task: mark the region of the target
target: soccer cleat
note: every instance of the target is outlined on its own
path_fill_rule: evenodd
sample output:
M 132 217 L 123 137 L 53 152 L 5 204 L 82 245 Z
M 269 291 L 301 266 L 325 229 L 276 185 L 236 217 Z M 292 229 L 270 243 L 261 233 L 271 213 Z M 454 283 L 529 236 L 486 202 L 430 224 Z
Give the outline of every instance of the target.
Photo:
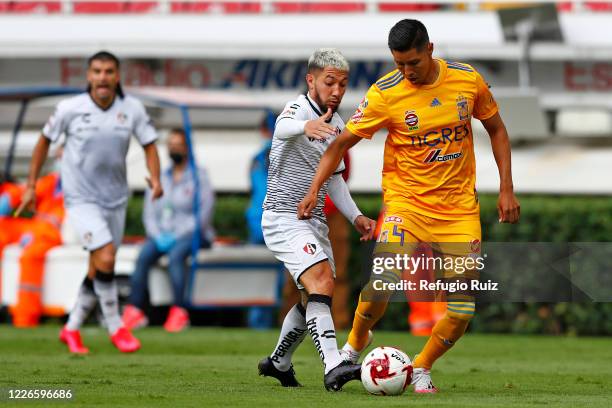
M 366 346 L 362 349 L 358 351 L 353 348 L 348 342 L 345 344 L 341 350 L 339 350 L 341 356 L 344 360 L 349 362 L 353 364 L 357 364 L 359 359 L 362 352 L 368 348 L 371 344 L 373 340 L 373 333 L 370 329 L 368 332 L 368 340 Z
M 141 345 L 139 340 L 133 336 L 131 332 L 127 329 L 125 327 L 121 327 L 111 336 L 111 340 L 114 346 L 120 351 L 124 353 L 129 353 L 134 352 L 140 349 Z
M 164 329 L 168 332 L 179 332 L 187 328 L 190 324 L 189 315 L 186 309 L 176 306 L 171 306 L 168 316 L 164 325 Z
M 339 391 L 342 389 L 343 385 L 352 380 L 361 379 L 361 364 L 353 364 L 348 361 L 342 361 L 340 364 L 328 372 L 324 377 L 324 385 L 327 391 Z
M 297 380 L 295 376 L 295 372 L 292 365 L 290 366 L 289 370 L 283 372 L 277 369 L 274 365 L 270 357 L 266 357 L 260 361 L 258 365 L 259 375 L 262 376 L 266 376 L 273 377 L 280 381 L 281 385 L 284 387 L 300 387 L 302 386 Z
M 122 322 L 126 329 L 131 330 L 142 328 L 147 326 L 149 322 L 147 317 L 142 310 L 136 307 L 131 305 L 127 305 L 124 310 L 122 318 Z
M 83 345 L 79 330 L 70 331 L 65 327 L 63 327 L 60 333 L 59 340 L 68 346 L 70 353 L 79 354 L 85 354 L 89 353 L 89 349 Z
M 433 384 L 431 379 L 430 370 L 423 368 L 413 368 L 413 372 L 412 383 L 414 386 L 414 393 L 437 393 L 437 388 Z

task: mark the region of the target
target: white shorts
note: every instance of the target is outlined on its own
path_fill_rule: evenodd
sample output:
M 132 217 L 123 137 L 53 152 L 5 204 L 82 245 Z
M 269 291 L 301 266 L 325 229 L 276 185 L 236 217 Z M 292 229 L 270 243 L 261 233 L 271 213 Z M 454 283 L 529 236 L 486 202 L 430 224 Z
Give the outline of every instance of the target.
M 329 261 L 335 279 L 335 268 L 332 249 L 328 236 L 329 229 L 326 224 L 316 219 L 298 220 L 294 214 L 284 213 L 278 213 L 265 210 L 262 217 L 262 230 L 266 245 L 279 261 L 283 262 L 299 289 L 304 289 L 299 280 L 302 273 L 312 266 L 320 262 Z
M 66 208 L 67 217 L 71 225 L 77 233 L 85 249 L 91 251 L 98 249 L 109 243 L 113 243 L 116 251 L 121 244 L 124 232 L 126 212 L 126 205 L 113 209 L 104 208 L 95 204 L 84 203 L 72 205 Z

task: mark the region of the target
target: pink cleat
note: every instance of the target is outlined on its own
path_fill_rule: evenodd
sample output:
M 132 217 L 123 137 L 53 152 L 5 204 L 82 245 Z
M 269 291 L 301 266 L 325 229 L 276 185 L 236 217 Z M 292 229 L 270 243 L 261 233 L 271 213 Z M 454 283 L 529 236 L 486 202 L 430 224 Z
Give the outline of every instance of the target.
M 80 333 L 78 330 L 69 330 L 64 326 L 60 333 L 59 340 L 68 346 L 70 353 L 79 354 L 89 354 L 89 349 L 83 345 Z
M 176 306 L 172 306 L 170 310 L 166 321 L 164 324 L 164 329 L 168 332 L 178 332 L 182 331 L 188 327 L 190 323 L 189 316 L 187 310 L 181 307 Z
M 142 310 L 136 307 L 131 305 L 127 305 L 124 310 L 122 318 L 122 321 L 126 329 L 131 330 L 139 329 L 148 325 L 148 319 Z
M 111 336 L 111 340 L 114 346 L 120 351 L 124 353 L 129 353 L 134 352 L 140 349 L 141 345 L 139 340 L 133 336 L 131 332 L 127 329 L 125 327 L 121 327 Z

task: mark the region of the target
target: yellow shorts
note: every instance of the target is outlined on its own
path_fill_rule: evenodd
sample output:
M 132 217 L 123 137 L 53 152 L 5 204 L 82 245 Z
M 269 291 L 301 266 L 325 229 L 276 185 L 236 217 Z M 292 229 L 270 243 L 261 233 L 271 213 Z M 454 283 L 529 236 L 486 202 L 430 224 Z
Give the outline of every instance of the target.
M 385 213 L 377 242 L 390 243 L 415 243 L 419 242 L 428 243 L 460 243 L 469 244 L 471 249 L 475 252 L 480 250 L 481 234 L 481 226 L 479 218 L 459 220 L 446 220 L 436 219 L 409 211 L 402 209 L 398 209 L 388 208 Z
M 478 265 L 481 249 L 481 226 L 479 218 L 459 220 L 442 220 L 433 218 L 402 209 L 395 209 L 390 207 L 385 212 L 379 234 L 374 256 L 391 257 L 401 254 L 407 254 L 412 257 L 422 257 L 427 258 L 427 268 L 432 272 L 431 281 L 441 280 L 448 281 L 468 281 L 478 279 Z M 458 291 L 450 296 L 448 292 L 445 300 L 452 301 L 473 301 L 472 291 Z M 406 275 L 406 270 L 397 270 L 387 276 L 389 281 L 397 281 Z

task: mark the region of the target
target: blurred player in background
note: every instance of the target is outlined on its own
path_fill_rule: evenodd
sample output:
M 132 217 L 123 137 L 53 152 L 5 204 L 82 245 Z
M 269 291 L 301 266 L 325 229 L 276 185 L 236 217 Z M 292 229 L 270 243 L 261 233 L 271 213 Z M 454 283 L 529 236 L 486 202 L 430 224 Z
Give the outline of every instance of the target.
M 294 306 L 285 317 L 277 345 L 272 354 L 259 362 L 259 375 L 276 377 L 283 386 L 299 386 L 291 362 L 294 352 L 309 331 L 324 366 L 324 385 L 327 390 L 338 391 L 348 381 L 359 378 L 360 366 L 345 361 L 338 350 L 334 326 L 331 315 L 331 305 L 334 286 L 334 263 L 323 208 L 327 192 L 341 212 L 353 223 L 364 239 L 370 239 L 374 231 L 374 222 L 361 214 L 351 197 L 347 186 L 340 173 L 344 170 L 344 164 L 338 162 L 334 169 L 322 183 L 320 193 L 314 198 L 312 220 L 297 220 L 296 207 L 307 190 L 322 154 L 345 126 L 337 111 L 345 92 L 348 80 L 349 64 L 340 52 L 334 49 L 319 49 L 309 58 L 306 78 L 308 93 L 288 103 L 277 120 L 271 150 L 267 193 L 262 221 L 263 234 L 268 247 L 289 271 L 302 294 L 302 301 Z
M 14 243 L 19 243 L 23 249 L 19 257 L 19 283 L 17 301 L 16 305 L 10 308 L 14 327 L 36 327 L 43 312 L 42 297 L 42 285 L 44 274 L 45 256 L 48 250 L 62 244 L 61 229 L 64 218 L 64 204 L 58 165 L 56 170 L 38 180 L 35 191 L 36 197 L 35 215 L 31 218 L 11 217 L 12 210 L 19 206 L 24 191 L 27 186 L 9 183 L 5 183 L 0 196 L 0 257 L 5 246 Z M 60 164 L 62 149 L 58 148 L 55 154 L 55 161 L 56 165 Z
M 68 220 L 79 236 L 85 249 L 90 252 L 88 272 L 81 286 L 75 306 L 71 312 L 67 323 L 60 333 L 60 340 L 67 344 L 71 353 L 87 353 L 88 349 L 83 346 L 79 329 L 98 300 L 113 344 L 122 352 L 134 352 L 140 348 L 140 342 L 123 326 L 119 312 L 117 287 L 114 274 L 115 255 L 123 237 L 126 209 L 129 192 L 126 175 L 126 159 L 130 138 L 133 133 L 143 147 L 150 176 L 151 198 L 156 199 L 162 196 L 158 155 L 155 143 L 157 135 L 142 103 L 134 98 L 124 95 L 120 85 L 119 60 L 111 53 L 101 51 L 89 58 L 87 74 L 88 88 L 86 92 L 60 102 L 45 126 L 34 149 L 27 185 L 17 215 L 25 208 L 34 209 L 36 183 L 42 166 L 47 156 L 50 143 L 58 140 L 62 134 L 67 135 L 62 162 L 61 177 Z
M 134 272 L 131 276 L 131 290 L 129 302 L 124 311 L 123 318 L 124 325 L 129 329 L 144 327 L 149 323 L 143 311 L 147 288 L 149 271 L 164 254 L 168 254 L 168 267 L 173 293 L 173 302 L 163 328 L 169 332 L 179 332 L 188 327 L 190 321 L 188 312 L 185 306 L 185 284 L 188 273 L 186 261 L 192 250 L 194 234 L 199 223 L 201 233 L 200 248 L 209 248 L 214 238 L 212 220 L 215 197 L 205 168 L 196 167 L 199 181 L 199 220 L 194 215 L 194 197 L 196 192 L 193 174 L 188 162 L 188 149 L 185 132 L 181 129 L 173 129 L 169 135 L 167 145 L 169 154 L 173 165 L 162 173 L 161 182 L 164 193 L 163 197 L 155 201 L 151 201 L 152 189 L 146 189 L 143 216 L 147 239 L 141 249 Z
M 397 23 L 389 33 L 388 44 L 397 68 L 373 84 L 343 132 L 323 155 L 310 189 L 297 210 L 301 217 L 311 216 L 321 187 L 338 166 L 345 151 L 363 139 L 369 139 L 381 128 L 389 130 L 385 147 L 394 153 L 385 155 L 383 174 L 390 171 L 384 195 L 386 214 L 379 241 L 386 243 L 461 243 L 479 253 L 481 234 L 479 205 L 475 189 L 475 163 L 471 124 L 472 116 L 481 121 L 489 134 L 500 175 L 500 189 L 498 208 L 500 222 L 516 223 L 519 217 L 519 205 L 513 191 L 510 145 L 506 128 L 499 114 L 497 105 L 484 79 L 470 65 L 450 62 L 432 58 L 433 47 L 424 25 L 419 21 L 406 19 Z M 430 368 L 464 333 L 475 310 L 474 298 L 464 297 L 455 300 L 449 298 L 446 314 L 433 328 L 431 337 L 414 361 L 413 384 L 417 393 L 437 392 L 430 378 Z M 352 329 L 343 351 L 355 362 L 371 340 L 371 328 L 383 316 L 387 301 L 370 301 L 363 298 L 364 288 L 355 315 Z

